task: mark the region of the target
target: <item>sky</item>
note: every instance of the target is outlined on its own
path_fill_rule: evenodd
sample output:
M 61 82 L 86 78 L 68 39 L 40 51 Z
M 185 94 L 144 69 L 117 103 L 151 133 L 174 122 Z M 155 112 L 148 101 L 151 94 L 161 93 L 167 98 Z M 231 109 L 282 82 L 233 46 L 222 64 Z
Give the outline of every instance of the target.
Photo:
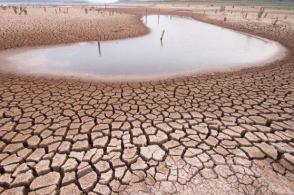
M 87 0 L 88 2 L 93 3 L 110 3 L 117 2 L 117 0 Z

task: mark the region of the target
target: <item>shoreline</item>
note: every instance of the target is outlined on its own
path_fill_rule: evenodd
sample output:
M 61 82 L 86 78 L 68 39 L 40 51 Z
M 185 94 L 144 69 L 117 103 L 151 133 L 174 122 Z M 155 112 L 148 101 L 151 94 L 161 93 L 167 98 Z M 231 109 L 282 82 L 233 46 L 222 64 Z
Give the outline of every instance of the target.
M 224 68 L 212 66 L 209 70 L 207 69 L 196 69 L 198 70 L 191 69 L 174 73 L 160 74 L 140 75 L 104 75 L 83 73 L 79 73 L 65 72 L 61 74 L 57 72 L 52 71 L 44 73 L 39 72 L 31 73 L 23 73 L 21 69 L 17 69 L 13 67 L 7 67 L 6 69 L 2 69 L 2 73 L 11 75 L 18 76 L 32 77 L 41 79 L 47 77 L 55 79 L 66 78 L 66 79 L 77 80 L 85 82 L 98 82 L 111 83 L 115 82 L 119 83 L 132 82 L 145 82 L 154 81 L 169 80 L 178 79 L 184 77 L 195 77 L 209 75 L 230 73 L 241 72 L 245 70 L 257 68 L 265 68 L 270 65 L 279 61 L 287 61 L 288 58 L 291 57 L 291 52 L 282 47 L 279 49 L 281 53 L 275 55 L 265 60 L 258 62 L 253 62 L 246 64 L 238 65 L 238 63 L 228 66 Z M 29 52 L 40 49 L 44 49 L 58 47 L 68 46 L 77 44 L 88 43 L 92 42 L 79 42 L 77 43 L 67 44 L 50 46 L 34 47 L 24 47 L 20 49 L 12 49 L 0 52 L 0 58 L 3 56 L 6 56 L 5 60 L 0 59 L 0 62 L 6 66 L 12 65 L 16 67 L 17 63 L 7 62 L 9 57 L 20 54 L 24 52 Z M 14 50 L 18 50 L 15 54 Z

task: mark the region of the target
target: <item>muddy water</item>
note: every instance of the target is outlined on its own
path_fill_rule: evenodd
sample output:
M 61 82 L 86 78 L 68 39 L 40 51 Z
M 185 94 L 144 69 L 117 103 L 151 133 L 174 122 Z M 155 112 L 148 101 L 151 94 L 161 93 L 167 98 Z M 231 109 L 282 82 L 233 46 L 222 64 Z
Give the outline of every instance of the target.
M 284 50 L 282 46 L 275 42 L 243 34 L 219 27 L 196 21 L 188 18 L 184 18 L 173 16 L 162 16 L 153 15 L 142 17 L 142 21 L 149 27 L 151 32 L 145 36 L 124 40 L 83 43 L 45 48 L 39 48 L 23 52 L 10 56 L 8 59 L 13 65 L 17 71 L 30 74 L 48 74 L 50 73 L 63 76 L 74 76 L 102 78 L 110 79 L 129 78 L 133 78 L 146 79 L 154 77 L 169 76 L 183 74 L 221 71 L 253 65 L 270 60 L 280 55 Z M 160 40 L 163 30 L 165 31 L 162 41 Z

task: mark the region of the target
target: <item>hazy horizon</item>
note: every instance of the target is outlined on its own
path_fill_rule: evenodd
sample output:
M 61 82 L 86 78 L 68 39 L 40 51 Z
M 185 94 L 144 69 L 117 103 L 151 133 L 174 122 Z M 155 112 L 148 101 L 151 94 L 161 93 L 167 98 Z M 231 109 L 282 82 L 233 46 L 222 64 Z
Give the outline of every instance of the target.
M 111 3 L 121 1 L 119 0 L 4 0 L 0 2 L 0 4 L 3 3 L 36 3 L 40 2 L 45 3 L 54 3 L 58 2 L 65 3 L 77 2 L 94 3 Z

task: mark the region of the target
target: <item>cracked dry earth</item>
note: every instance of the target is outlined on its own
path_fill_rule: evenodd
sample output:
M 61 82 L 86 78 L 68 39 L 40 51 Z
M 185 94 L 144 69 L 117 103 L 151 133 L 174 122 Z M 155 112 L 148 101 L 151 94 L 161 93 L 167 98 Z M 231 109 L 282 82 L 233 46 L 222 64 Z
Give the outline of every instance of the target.
M 0 193 L 4 195 L 11 194 L 92 194 L 273 194 L 294 194 L 294 66 L 292 57 L 271 66 L 220 74 L 164 80 L 155 82 L 111 83 L 86 82 L 61 79 L 38 78 L 0 74 Z
M 117 194 L 177 194 L 293 194 L 294 146 L 294 112 L 293 63 L 282 68 L 269 68 L 265 71 L 243 74 L 238 76 L 231 74 L 186 78 L 160 82 L 119 84 L 85 83 L 78 81 L 39 79 L 1 75 L 0 80 L 0 137 L 0 159 L 1 171 L 0 182 L 2 194 L 83 194 Z

